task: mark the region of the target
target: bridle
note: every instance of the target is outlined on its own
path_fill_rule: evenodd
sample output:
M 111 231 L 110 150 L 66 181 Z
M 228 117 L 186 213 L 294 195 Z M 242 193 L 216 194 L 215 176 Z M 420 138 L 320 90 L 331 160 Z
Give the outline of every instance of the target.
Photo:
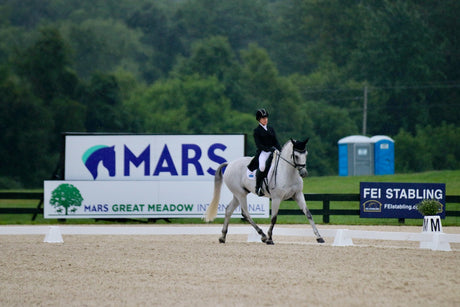
M 299 175 L 301 171 L 301 170 L 305 168 L 305 173 L 308 174 L 308 172 L 306 169 L 306 164 L 301 164 L 297 163 L 296 159 L 295 152 L 302 153 L 302 154 L 306 152 L 306 148 L 305 150 L 300 150 L 293 148 L 292 155 L 291 154 L 292 162 L 283 157 L 282 158 L 281 152 L 278 151 L 275 164 L 273 173 L 272 174 L 272 179 L 274 176 L 274 186 L 276 186 L 276 182 L 278 169 L 279 161 L 282 160 L 284 161 L 294 168 L 299 171 Z
M 299 170 L 306 167 L 306 162 L 305 164 L 301 164 L 297 163 L 295 154 L 293 153 L 297 152 L 301 154 L 307 153 L 306 152 L 306 150 L 300 150 L 293 148 L 292 155 L 291 154 L 292 162 L 288 160 L 281 156 L 281 154 L 278 154 L 278 158 L 277 160 L 278 162 L 280 158 L 291 166 Z

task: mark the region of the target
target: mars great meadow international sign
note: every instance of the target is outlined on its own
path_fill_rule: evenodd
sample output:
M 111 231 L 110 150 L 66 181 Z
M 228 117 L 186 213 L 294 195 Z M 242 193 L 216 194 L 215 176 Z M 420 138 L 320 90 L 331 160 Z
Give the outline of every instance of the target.
M 213 195 L 214 182 L 188 181 L 177 182 L 143 181 L 44 181 L 44 217 L 54 219 L 103 218 L 201 218 L 206 210 Z M 255 218 L 269 218 L 269 199 L 250 194 L 248 198 L 248 206 L 251 216 Z M 230 191 L 223 185 L 218 211 L 218 217 L 225 217 L 225 207 L 232 198 Z M 239 207 L 234 213 L 232 217 L 241 217 L 241 211 Z
M 374 182 L 360 182 L 360 217 L 367 218 L 424 218 L 416 209 L 417 204 L 426 199 L 434 199 L 438 201 L 442 204 L 442 212 L 440 212 L 441 218 L 445 218 L 445 184 L 433 183 L 396 183 Z
M 202 217 L 213 195 L 215 171 L 221 163 L 228 162 L 244 156 L 245 135 L 173 135 L 97 134 L 71 133 L 65 135 L 64 156 L 64 181 L 44 181 L 44 217 L 57 219 L 80 218 L 167 218 L 182 217 L 187 218 Z M 248 210 L 253 217 L 267 218 L 269 214 L 269 199 L 248 195 Z M 224 217 L 225 207 L 234 198 L 229 190 L 223 185 L 217 217 Z M 233 216 L 241 218 L 241 211 L 238 207 Z

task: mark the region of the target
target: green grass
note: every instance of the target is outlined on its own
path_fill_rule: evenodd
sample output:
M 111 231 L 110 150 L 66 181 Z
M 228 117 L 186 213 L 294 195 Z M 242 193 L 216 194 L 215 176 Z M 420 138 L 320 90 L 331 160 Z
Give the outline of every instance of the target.
M 361 181 L 374 182 L 399 182 L 422 183 L 446 183 L 446 195 L 460 195 L 460 170 L 454 171 L 434 171 L 421 173 L 388 175 L 382 176 L 365 176 L 343 177 L 335 176 L 315 177 L 305 178 L 304 193 L 325 193 L 336 194 L 340 193 L 353 194 L 359 193 L 359 185 Z M 358 216 L 333 216 L 330 216 L 330 224 L 359 225 L 401 225 L 397 219 L 384 219 L 362 218 Z M 0 217 L 0 224 L 52 224 L 61 223 L 58 220 L 44 219 L 42 215 L 38 215 L 35 221 L 31 221 L 32 214 L 2 214 Z M 38 200 L 0 200 L 0 207 L 4 208 L 6 207 L 19 208 L 17 207 L 35 208 L 38 204 Z M 146 219 L 129 220 L 119 221 L 96 221 L 93 219 L 69 219 L 65 223 L 69 224 L 134 223 L 147 223 Z M 280 215 L 277 222 L 280 224 L 288 224 L 307 223 L 306 217 L 300 215 Z M 331 202 L 330 209 L 359 209 L 359 202 Z M 443 226 L 460 226 L 460 217 L 448 217 L 442 221 Z M 176 224 L 195 223 L 204 223 L 199 219 L 195 219 L 184 218 L 180 219 L 169 219 L 169 221 Z M 298 209 L 297 204 L 292 201 L 286 201 L 281 204 L 281 209 Z M 404 225 L 422 225 L 422 219 L 406 219 Z M 310 209 L 322 209 L 322 202 L 309 202 L 307 204 Z M 460 211 L 460 204 L 449 204 L 447 209 Z M 316 223 L 322 224 L 322 216 L 315 215 L 314 219 Z M 256 223 L 270 223 L 270 219 L 256 219 Z M 231 223 L 246 223 L 239 219 L 233 219 Z M 221 224 L 224 219 L 216 219 L 214 223 Z M 158 220 L 157 223 L 162 224 L 168 223 L 168 221 L 162 220 Z M 41 190 L 33 190 L 36 192 Z
M 456 170 L 454 171 L 433 171 L 420 173 L 388 175 L 380 176 L 359 176 L 341 177 L 337 176 L 315 177 L 305 179 L 304 189 L 304 193 L 359 193 L 359 186 L 360 182 L 397 182 L 420 183 L 446 183 L 446 195 L 460 195 L 460 170 Z
M 396 182 L 419 183 L 446 183 L 446 195 L 460 195 L 460 169 L 453 171 L 433 171 L 420 173 L 388 175 L 380 176 L 358 176 L 342 177 L 336 176 L 318 177 L 306 178 L 304 186 L 304 193 L 359 193 L 359 188 L 360 182 Z M 345 224 L 394 225 L 401 225 L 397 219 L 385 219 L 359 218 L 359 216 L 330 216 L 330 224 Z M 330 209 L 359 209 L 359 203 L 355 202 L 331 202 Z M 446 226 L 460 226 L 460 217 L 447 217 L 441 222 Z M 422 219 L 405 219 L 405 225 L 422 225 Z M 307 204 L 311 209 L 320 209 L 323 205 L 319 202 L 311 202 Z M 460 204 L 449 204 L 447 210 L 456 210 L 460 211 Z M 322 216 L 315 216 L 314 219 L 316 223 L 322 223 Z M 295 204 L 287 204 L 284 201 L 283 206 L 295 208 Z M 280 217 L 280 223 L 289 223 L 289 220 L 284 221 L 284 217 Z

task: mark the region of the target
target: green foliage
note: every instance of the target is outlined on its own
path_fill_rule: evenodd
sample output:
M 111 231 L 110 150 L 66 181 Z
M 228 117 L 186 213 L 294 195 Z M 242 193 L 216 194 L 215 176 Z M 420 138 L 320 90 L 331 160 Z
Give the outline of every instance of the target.
M 122 132 L 129 129 L 130 124 L 126 119 L 123 112 L 120 89 L 117 80 L 114 76 L 100 73 L 96 73 L 92 77 L 86 91 L 84 101 L 86 108 L 86 120 L 85 125 L 87 130 L 93 132 L 101 132 L 105 131 L 110 132 Z
M 270 58 L 267 52 L 263 49 L 256 45 L 252 44 L 248 49 L 241 51 L 242 66 L 241 73 L 241 88 L 245 98 L 244 103 L 239 109 L 250 114 L 254 114 L 256 109 L 263 107 L 269 111 L 270 115 L 270 122 L 276 129 L 279 140 L 282 144 L 290 138 L 303 139 L 311 135 L 313 123 L 308 115 L 308 111 L 303 109 L 301 95 L 298 87 L 288 78 L 280 76 L 275 64 Z M 248 133 L 252 138 L 252 128 Z
M 193 1 L 185 1 L 180 5 L 177 6 L 172 18 L 173 28 L 175 32 L 179 33 L 186 46 L 185 47 L 192 45 L 194 41 L 214 36 L 227 36 L 233 50 L 239 50 L 245 48 L 250 42 L 266 45 L 273 25 L 270 24 L 271 16 L 269 10 L 269 3 L 266 1 L 255 0 L 251 1 L 241 0 L 226 1 L 212 0 L 195 0 Z
M 216 76 L 220 82 L 222 81 L 232 68 L 236 65 L 235 56 L 226 38 L 219 36 L 214 36 L 207 39 L 198 41 L 192 45 L 192 51 L 189 58 L 183 60 L 176 68 L 176 76 L 197 74 L 200 76 Z
M 380 84 L 387 82 L 391 84 L 410 82 L 414 80 L 427 81 L 429 76 L 437 78 L 436 74 L 437 68 L 443 61 L 440 51 L 440 47 L 436 41 L 434 30 L 429 26 L 419 10 L 414 9 L 413 4 L 408 1 L 384 1 L 376 7 L 366 10 L 368 16 L 365 20 L 357 50 L 353 55 L 352 59 L 359 63 L 370 62 L 374 64 L 365 66 L 361 72 L 365 74 L 363 78 L 373 83 Z
M 7 1 L 0 4 L 0 72 L 2 147 L 0 157 L 8 161 L 0 170 L 0 177 L 24 186 L 37 185 L 52 173 L 61 146 L 60 132 L 67 131 L 166 133 L 247 133 L 247 154 L 254 153 L 252 130 L 255 125 L 254 111 L 263 106 L 271 113 L 270 121 L 275 127 L 282 143 L 291 137 L 301 139 L 309 136 L 309 166 L 311 175 L 335 175 L 337 168 L 337 139 L 361 132 L 363 113 L 363 87 L 368 87 L 367 135 L 388 135 L 396 140 L 396 171 L 408 172 L 438 169 L 458 169 L 460 165 L 458 119 L 460 115 L 459 101 L 460 59 L 457 55 L 460 48 L 457 32 L 460 5 L 458 1 L 347 1 L 281 0 L 229 1 L 207 0 L 176 1 L 120 0 L 56 0 L 35 2 Z M 9 148 L 21 153 L 11 155 Z
M 370 117 L 375 126 L 370 129 L 376 133 L 385 129 L 387 134 L 393 135 L 397 133 L 398 128 L 413 132 L 417 124 L 423 123 L 438 119 L 430 111 L 433 106 L 442 102 L 438 97 L 434 99 L 432 91 L 422 90 L 426 83 L 430 84 L 434 80 L 444 80 L 445 76 L 441 69 L 444 65 L 445 57 L 442 50 L 442 43 L 438 38 L 435 29 L 428 24 L 422 10 L 415 9 L 414 4 L 408 1 L 384 1 L 368 8 L 366 12 L 368 17 L 365 19 L 357 48 L 353 51 L 350 61 L 353 73 L 357 74 L 358 78 L 383 87 L 377 90 L 385 91 L 385 100 L 379 103 L 384 107 L 378 112 L 374 112 Z M 391 127 L 386 123 L 400 120 L 399 127 Z M 362 63 L 372 63 L 372 65 L 362 65 Z
M 49 151 L 49 146 L 52 140 L 52 115 L 49 109 L 29 91 L 8 70 L 0 70 L 0 132 L 0 144 L 0 159 L 1 163 L 0 172 L 0 177 L 10 178 L 11 182 L 21 182 L 26 186 L 34 185 L 36 186 L 40 185 L 45 175 L 44 169 L 49 168 L 52 160 Z
M 349 59 L 349 50 L 354 50 L 357 43 L 359 30 L 363 19 L 362 11 L 359 7 L 359 2 L 335 0 L 326 1 L 295 0 L 291 1 L 279 1 L 278 19 L 274 30 L 273 41 L 274 47 L 271 51 L 276 62 L 281 64 L 281 68 L 284 73 L 299 73 L 305 75 L 312 73 L 321 63 L 328 62 L 335 63 L 340 66 L 345 66 Z
M 97 71 L 109 73 L 112 73 L 120 67 L 131 72 L 141 78 L 142 76 L 141 66 L 147 63 L 149 58 L 154 56 L 154 51 L 150 49 L 141 41 L 142 35 L 141 31 L 134 29 L 128 28 L 123 22 L 111 19 L 89 19 L 79 23 L 65 23 L 62 27 L 62 32 L 68 39 L 73 50 L 73 55 L 76 64 L 75 69 L 82 78 L 89 79 L 93 73 Z
M 435 169 L 456 169 L 460 168 L 460 162 L 458 159 L 460 152 L 460 128 L 452 124 L 441 123 L 441 126 L 434 127 L 430 126 L 422 127 L 418 125 L 415 136 L 402 129 L 395 137 L 396 172 L 425 171 Z M 404 157 L 404 159 L 398 159 L 398 157 Z
M 448 171 L 434 171 L 413 173 L 377 176 L 310 176 L 304 179 L 304 193 L 359 193 L 360 189 L 360 182 L 399 182 L 406 183 L 410 182 L 419 183 L 442 183 L 446 184 L 446 195 L 460 195 L 460 170 L 452 170 Z
M 200 78 L 197 74 L 181 80 L 177 79 L 171 79 L 157 83 L 149 89 L 140 97 L 133 99 L 132 106 L 139 111 L 138 117 L 143 115 L 140 113 L 149 114 L 149 118 L 144 118 L 144 125 L 146 132 L 153 133 L 181 133 L 185 132 L 190 133 L 218 133 L 229 132 L 229 125 L 230 103 L 224 94 L 224 86 L 218 82 L 215 77 Z
M 40 32 L 40 36 L 36 42 L 30 47 L 19 53 L 16 58 L 16 67 L 19 75 L 30 84 L 35 95 L 46 103 L 48 103 L 56 97 L 65 96 L 74 97 L 78 81 L 77 76 L 69 69 L 70 61 L 69 54 L 70 50 L 57 29 L 53 28 L 43 28 Z
M 430 216 L 435 215 L 442 212 L 442 205 L 439 201 L 432 199 L 426 199 L 416 205 L 418 210 L 422 215 L 426 216 Z
M 0 176 L 0 189 L 10 190 L 15 189 L 22 189 L 23 187 L 21 183 L 14 179 L 10 177 L 6 177 Z
M 240 67 L 235 55 L 226 38 L 219 36 L 213 36 L 206 39 L 200 40 L 193 44 L 191 56 L 187 58 L 180 57 L 170 75 L 175 78 L 183 78 L 188 76 L 197 75 L 204 78 L 209 77 L 216 77 L 225 87 L 224 94 L 231 102 L 232 108 L 242 112 L 242 106 L 245 105 L 245 98 L 242 89 L 242 83 L 240 75 Z

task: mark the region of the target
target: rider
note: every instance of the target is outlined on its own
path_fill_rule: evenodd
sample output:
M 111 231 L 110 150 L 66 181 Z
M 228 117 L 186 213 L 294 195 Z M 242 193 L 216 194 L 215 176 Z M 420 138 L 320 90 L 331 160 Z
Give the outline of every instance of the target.
M 256 118 L 259 124 L 254 130 L 253 134 L 255 143 L 257 147 L 257 151 L 254 160 L 258 159 L 258 168 L 256 174 L 256 194 L 260 196 L 264 195 L 262 188 L 262 184 L 263 180 L 267 174 L 268 170 L 266 172 L 266 162 L 274 150 L 281 150 L 281 147 L 277 139 L 275 131 L 271 126 L 268 126 L 268 118 L 269 114 L 266 110 L 262 108 L 257 110 L 256 114 Z

